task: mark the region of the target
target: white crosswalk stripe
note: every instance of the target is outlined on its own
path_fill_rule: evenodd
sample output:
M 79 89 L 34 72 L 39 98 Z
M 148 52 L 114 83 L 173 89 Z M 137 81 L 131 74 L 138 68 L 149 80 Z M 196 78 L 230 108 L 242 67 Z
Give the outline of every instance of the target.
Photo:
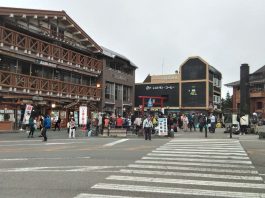
M 135 192 L 142 197 L 163 197 L 163 195 L 171 196 L 208 197 L 249 198 L 265 198 L 265 185 L 263 180 L 253 165 L 247 154 L 237 140 L 200 140 L 186 139 L 178 140 L 174 139 L 149 153 L 141 159 L 136 161 L 132 164 L 129 164 L 127 168 L 123 168 L 118 172 L 106 178 L 107 183 L 98 183 L 91 188 L 97 190 L 106 194 L 111 191 L 109 198 L 123 198 L 121 192 L 127 192 L 129 196 Z M 83 197 L 80 194 L 79 198 L 86 198 L 85 193 Z M 97 198 L 102 198 L 99 194 Z M 90 197 L 96 197 L 91 194 Z

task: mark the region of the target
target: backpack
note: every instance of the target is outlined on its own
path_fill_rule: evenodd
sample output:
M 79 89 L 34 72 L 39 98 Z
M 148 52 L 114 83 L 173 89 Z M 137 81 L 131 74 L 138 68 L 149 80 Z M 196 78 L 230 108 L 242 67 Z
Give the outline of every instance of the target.
M 47 116 L 44 121 L 44 126 L 46 129 L 50 129 L 51 127 L 51 120 L 49 116 Z

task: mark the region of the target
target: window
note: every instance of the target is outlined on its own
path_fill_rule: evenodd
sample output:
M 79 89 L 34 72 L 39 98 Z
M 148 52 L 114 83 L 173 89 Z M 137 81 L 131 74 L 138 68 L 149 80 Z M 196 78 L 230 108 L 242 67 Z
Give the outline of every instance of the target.
M 72 74 L 72 83 L 77 84 L 81 84 L 81 76 L 76 74 Z
M 258 109 L 262 109 L 263 107 L 263 103 L 261 102 L 257 102 L 256 105 L 257 110 Z
M 123 88 L 123 101 L 127 102 L 131 102 L 131 89 L 132 91 L 131 87 L 125 86 Z
M 63 40 L 64 38 L 64 29 L 60 28 L 59 27 L 58 37 Z
M 52 24 L 51 24 L 50 28 L 51 32 L 51 35 L 57 37 L 57 29 L 56 25 Z
M 115 87 L 115 100 L 122 100 L 122 85 L 116 84 Z
M 44 67 L 43 70 L 43 77 L 48 79 L 52 79 L 53 77 L 53 69 L 48 67 Z
M 110 100 L 114 99 L 114 84 L 109 82 L 106 82 L 105 94 L 105 98 L 108 99 L 112 99 Z
M 25 62 L 21 61 L 19 61 L 19 63 L 17 64 L 19 64 L 18 68 L 21 74 L 28 75 L 30 75 L 30 63 Z
M 33 76 L 42 77 L 42 66 L 38 65 L 32 65 L 31 75 Z
M 3 70 L 12 72 L 16 72 L 16 60 L 14 59 L 9 58 L 5 57 L 2 57 L 1 55 L 0 60 L 0 69 Z

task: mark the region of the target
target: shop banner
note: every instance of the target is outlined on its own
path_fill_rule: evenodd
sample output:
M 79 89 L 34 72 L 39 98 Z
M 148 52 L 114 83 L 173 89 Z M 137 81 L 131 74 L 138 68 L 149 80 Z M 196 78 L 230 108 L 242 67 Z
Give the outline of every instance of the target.
M 29 124 L 29 118 L 30 118 L 33 107 L 32 105 L 26 105 L 26 107 L 23 119 L 23 124 Z
M 167 118 L 159 118 L 158 121 L 159 133 L 158 134 L 159 136 L 163 136 L 168 135 L 167 122 Z
M 87 121 L 87 106 L 80 106 L 79 109 L 79 124 L 82 125 L 86 125 Z

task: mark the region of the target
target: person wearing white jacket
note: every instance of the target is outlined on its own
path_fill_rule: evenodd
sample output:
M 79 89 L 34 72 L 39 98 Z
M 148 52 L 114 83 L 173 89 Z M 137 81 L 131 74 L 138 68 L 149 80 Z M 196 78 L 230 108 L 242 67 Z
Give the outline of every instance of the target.
M 248 122 L 248 118 L 244 113 L 240 118 L 241 131 L 241 135 L 245 135 L 247 127 L 249 123 Z
M 75 129 L 76 131 L 75 123 L 75 119 L 73 118 L 71 118 L 70 125 L 69 138 L 73 138 L 71 137 L 75 138 Z

